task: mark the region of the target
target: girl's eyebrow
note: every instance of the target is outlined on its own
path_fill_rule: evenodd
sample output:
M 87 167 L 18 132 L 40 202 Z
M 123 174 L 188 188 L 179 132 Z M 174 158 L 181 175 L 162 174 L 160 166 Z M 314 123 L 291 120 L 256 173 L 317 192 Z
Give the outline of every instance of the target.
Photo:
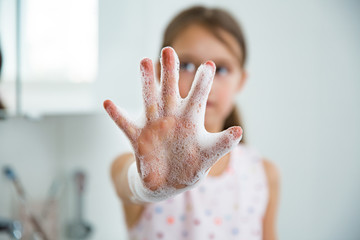
M 208 59 L 202 62 L 197 59 L 197 58 L 190 54 L 179 54 L 179 60 L 182 61 L 190 61 L 200 65 L 202 63 L 209 60 L 214 61 L 216 65 L 226 65 L 231 64 L 232 60 L 225 58 L 216 58 Z
M 217 66 L 221 65 L 225 65 L 226 66 L 231 65 L 233 61 L 232 61 L 228 59 L 221 58 L 219 59 L 215 59 L 211 61 L 214 61 Z
M 188 60 L 192 61 L 196 59 L 196 58 L 189 54 L 179 54 L 178 56 L 180 60 L 185 60 L 190 61 Z

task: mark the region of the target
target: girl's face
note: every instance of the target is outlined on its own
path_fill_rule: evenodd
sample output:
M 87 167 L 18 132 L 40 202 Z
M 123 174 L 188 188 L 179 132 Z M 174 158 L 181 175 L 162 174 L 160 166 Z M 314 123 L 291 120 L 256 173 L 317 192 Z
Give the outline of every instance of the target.
M 194 24 L 189 26 L 178 35 L 172 45 L 179 57 L 180 63 L 179 92 L 182 98 L 187 96 L 193 82 L 196 70 L 200 65 L 208 60 L 214 61 L 216 65 L 216 72 L 211 90 L 208 98 L 205 116 L 205 128 L 210 132 L 218 132 L 222 130 L 225 120 L 233 109 L 236 93 L 240 91 L 246 79 L 246 72 L 240 66 L 239 58 L 241 53 L 240 47 L 232 35 L 224 31 L 220 32 L 223 38 L 230 46 L 233 51 L 232 53 L 227 46 L 219 40 L 209 31 L 203 26 Z

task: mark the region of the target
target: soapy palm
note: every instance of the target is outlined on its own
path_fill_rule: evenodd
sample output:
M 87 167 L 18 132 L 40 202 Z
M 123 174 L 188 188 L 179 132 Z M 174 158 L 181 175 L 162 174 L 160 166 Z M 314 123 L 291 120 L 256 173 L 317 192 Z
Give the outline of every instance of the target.
M 128 137 L 134 149 L 139 174 L 145 187 L 153 191 L 169 188 L 181 189 L 193 185 L 204 176 L 207 170 L 222 156 L 241 140 L 242 132 L 241 127 L 232 127 L 220 133 L 208 133 L 204 126 L 204 120 L 207 98 L 210 91 L 216 65 L 210 61 L 199 67 L 191 90 L 186 98 L 182 99 L 179 94 L 178 85 L 179 62 L 175 51 L 170 47 L 162 49 L 161 64 L 161 86 L 159 90 L 155 80 L 152 63 L 150 59 L 141 60 L 141 69 L 143 84 L 143 93 L 146 116 L 146 122 L 144 126 L 140 127 L 128 120 L 112 102 L 108 100 L 104 102 L 104 107 L 112 118 Z

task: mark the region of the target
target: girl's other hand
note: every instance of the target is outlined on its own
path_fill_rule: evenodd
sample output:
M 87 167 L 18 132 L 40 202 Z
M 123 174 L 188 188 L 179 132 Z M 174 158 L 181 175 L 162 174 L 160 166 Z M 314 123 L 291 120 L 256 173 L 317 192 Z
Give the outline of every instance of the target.
M 146 122 L 144 127 L 134 123 L 124 116 L 115 104 L 109 100 L 104 101 L 104 107 L 110 116 L 126 135 L 132 144 L 134 150 L 138 172 L 145 187 L 150 190 L 166 194 L 166 189 L 181 189 L 193 185 L 200 180 L 217 160 L 231 150 L 240 140 L 242 136 L 242 129 L 236 126 L 219 133 L 210 133 L 205 130 L 204 120 L 207 98 L 210 92 L 215 70 L 215 65 L 211 60 L 201 65 L 197 71 L 192 88 L 185 100 L 180 97 L 178 88 L 179 70 L 179 60 L 174 50 L 170 46 L 162 49 L 161 58 L 161 82 L 159 87 L 155 79 L 152 61 L 146 58 L 141 61 L 141 68 L 143 88 L 143 94 L 146 116 Z

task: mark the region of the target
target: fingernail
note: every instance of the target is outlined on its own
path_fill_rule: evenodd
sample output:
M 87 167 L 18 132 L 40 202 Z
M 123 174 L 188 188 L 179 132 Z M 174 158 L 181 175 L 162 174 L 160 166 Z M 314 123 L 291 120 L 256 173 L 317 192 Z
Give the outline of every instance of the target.
M 171 56 L 171 51 L 173 50 L 169 47 L 168 47 L 164 49 L 163 48 L 162 57 L 162 63 L 166 63 L 167 67 L 168 65 L 173 66 L 174 64 L 174 60 Z
M 140 63 L 140 69 L 143 70 L 150 70 L 150 66 L 152 62 L 152 60 L 148 58 L 143 58 Z
M 214 62 L 210 60 L 205 63 L 205 64 L 214 68 L 216 68 L 216 66 Z
M 205 67 L 206 65 L 206 67 L 211 69 L 212 73 L 214 73 L 216 69 L 216 66 L 214 62 L 212 61 L 207 61 L 207 62 L 203 64 Z

